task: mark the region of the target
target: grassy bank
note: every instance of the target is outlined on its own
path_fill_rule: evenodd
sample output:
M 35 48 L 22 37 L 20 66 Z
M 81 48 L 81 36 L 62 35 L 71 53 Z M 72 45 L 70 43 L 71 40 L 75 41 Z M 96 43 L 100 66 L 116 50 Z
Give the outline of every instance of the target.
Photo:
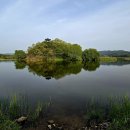
M 95 128 L 101 125 L 105 122 L 105 124 L 109 124 L 109 128 L 108 126 L 107 130 L 130 130 L 130 99 L 127 97 L 124 97 L 120 98 L 112 98 L 107 100 L 107 102 L 103 103 L 100 102 L 95 100 L 94 102 L 94 100 L 88 104 L 87 103 L 86 119 L 88 126 Z
M 126 57 L 125 60 L 130 61 L 130 57 Z
M 43 110 L 44 110 L 43 106 L 44 107 L 42 103 L 38 103 L 37 105 L 33 106 L 31 106 L 28 102 L 25 97 L 22 97 L 14 96 L 10 99 L 12 100 L 5 99 L 0 101 L 0 130 L 20 130 L 21 128 L 21 123 L 22 123 L 24 122 L 19 122 L 18 124 L 17 120 L 21 117 L 26 117 L 28 121 L 29 122 L 34 124 L 40 117 L 40 115 L 43 115 Z
M 121 61 L 130 61 L 130 57 L 118 57 L 118 60 Z
M 117 62 L 119 60 L 115 57 L 100 57 L 100 61 L 101 63 L 104 62 Z
M 0 61 L 16 61 L 16 59 L 1 59 L 0 57 Z
M 12 54 L 0 54 L 0 61 L 4 61 L 15 60 L 15 56 Z
M 109 63 L 113 62 L 111 63 L 115 62 L 128 61 L 130 61 L 130 57 L 110 57 L 106 56 L 104 57 L 100 57 L 100 62 L 103 63 L 104 62 Z
M 103 103 L 96 100 L 89 100 L 86 105 L 86 110 L 84 114 L 85 119 L 84 117 L 86 124 L 87 122 L 87 127 L 93 128 L 95 128 L 102 124 L 104 122 L 109 122 L 109 128 L 108 126 L 107 130 L 129 130 L 130 128 L 130 100 L 128 97 L 124 97 L 122 98 L 112 98 L 108 100 L 106 101 L 108 102 Z M 6 100 L 1 101 L 0 104 L 0 130 L 20 130 L 22 126 L 15 122 L 19 117 L 24 116 L 28 118 L 27 122 L 37 122 L 41 115 L 44 115 L 43 110 L 44 112 L 45 108 L 41 103 L 38 103 L 38 105 L 34 106 L 29 105 L 25 99 L 26 98 L 23 98 L 19 99 L 18 97 L 14 96 L 13 96 L 10 101 Z

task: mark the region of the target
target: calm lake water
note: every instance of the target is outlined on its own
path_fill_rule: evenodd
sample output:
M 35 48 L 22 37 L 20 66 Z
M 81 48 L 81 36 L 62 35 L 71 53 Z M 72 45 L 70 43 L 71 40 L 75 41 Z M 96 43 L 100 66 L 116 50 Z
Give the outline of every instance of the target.
M 61 63 L 35 64 L 31 65 L 21 64 L 17 62 L 0 62 L 0 98 L 8 98 L 14 94 L 27 96 L 30 103 L 34 104 L 40 101 L 45 102 L 51 100 L 53 104 L 53 113 L 59 114 L 72 112 L 78 112 L 82 110 L 88 100 L 93 98 L 98 99 L 101 101 L 105 101 L 108 97 L 113 96 L 119 96 L 130 95 L 130 63 L 121 63 L 105 64 L 99 65 L 98 63 L 94 64 L 88 64 L 84 65 L 80 63 Z

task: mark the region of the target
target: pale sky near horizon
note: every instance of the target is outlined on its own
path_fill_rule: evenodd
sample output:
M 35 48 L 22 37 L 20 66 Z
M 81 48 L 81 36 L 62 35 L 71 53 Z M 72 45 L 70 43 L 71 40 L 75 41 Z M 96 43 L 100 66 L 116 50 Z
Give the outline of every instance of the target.
M 76 43 L 81 45 L 83 49 L 88 48 L 95 48 L 99 50 L 126 50 L 130 51 L 130 0 L 0 0 L 0 53 L 13 53 L 17 49 L 21 49 L 25 50 L 34 43 L 39 42 L 37 41 L 42 41 L 46 38 L 52 38 L 50 39 L 59 38 L 68 42 Z

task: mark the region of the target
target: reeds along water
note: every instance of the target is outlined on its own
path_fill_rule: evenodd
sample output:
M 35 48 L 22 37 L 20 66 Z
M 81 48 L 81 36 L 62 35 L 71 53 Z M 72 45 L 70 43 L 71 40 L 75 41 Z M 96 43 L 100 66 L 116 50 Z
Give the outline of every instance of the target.
M 0 102 L 0 130 L 2 129 L 3 130 L 19 130 L 20 128 L 20 126 L 16 123 L 16 119 L 20 118 L 21 117 L 27 117 L 28 123 L 29 121 L 28 125 L 32 125 L 40 119 L 41 115 L 45 114 L 44 113 L 44 110 L 47 109 L 47 103 L 43 103 L 39 102 L 38 103 L 34 105 L 30 104 L 25 96 L 22 96 L 20 97 L 16 95 L 13 96 L 9 99 L 2 99 Z
M 113 97 L 109 98 L 106 100 L 101 102 L 101 100 L 99 99 L 90 99 L 86 101 L 86 106 L 84 114 L 84 119 L 87 124 L 87 126 L 96 125 L 100 124 L 104 122 L 109 122 L 110 124 L 109 129 L 112 130 L 126 130 L 130 129 L 130 99 L 126 96 L 122 97 Z M 28 118 L 28 122 L 34 122 L 34 123 L 43 118 L 42 116 L 44 115 L 48 106 L 48 101 L 47 103 L 43 103 L 39 102 L 35 105 L 30 104 L 25 96 L 19 97 L 15 95 L 10 98 L 12 99 L 4 99 L 0 101 L 0 128 L 2 128 L 2 130 L 8 130 L 9 127 L 13 129 L 14 130 L 19 130 L 20 128 L 20 126 L 14 121 L 17 119 L 22 116 L 24 116 Z
M 101 100 L 94 100 L 94 99 L 87 103 L 86 112 L 86 119 L 88 126 L 93 125 L 98 125 L 104 122 L 108 122 L 110 123 L 109 130 L 129 130 L 130 128 L 130 99 L 126 96 L 122 97 L 111 97 L 106 100 L 106 102 L 101 102 Z

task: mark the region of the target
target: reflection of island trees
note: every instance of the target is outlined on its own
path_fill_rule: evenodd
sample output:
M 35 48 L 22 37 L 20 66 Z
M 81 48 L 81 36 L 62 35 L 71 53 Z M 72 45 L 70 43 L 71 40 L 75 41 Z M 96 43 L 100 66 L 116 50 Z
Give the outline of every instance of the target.
M 28 64 L 27 63 L 29 72 L 33 72 L 31 73 L 36 74 L 39 76 L 45 77 L 45 78 L 49 80 L 49 79 L 53 78 L 58 79 L 65 77 L 66 75 L 75 74 L 75 75 L 81 72 L 82 68 L 87 71 L 95 71 L 100 66 L 99 62 L 87 62 L 83 64 L 80 62 L 58 62 L 53 61 L 49 62 L 40 62 Z M 16 61 L 15 64 L 16 69 L 24 69 L 26 67 L 26 63 L 24 62 L 22 62 Z
M 100 63 L 98 62 L 87 62 L 83 65 L 83 69 L 87 71 L 96 71 L 96 69 L 100 67 Z
M 15 68 L 18 69 L 24 69 L 26 67 L 26 63 L 24 62 L 19 61 L 15 61 Z
M 46 78 L 47 79 L 56 78 L 54 79 L 59 79 L 67 75 L 73 74 L 77 74 L 80 73 L 80 72 L 82 68 L 82 64 L 81 62 L 77 62 L 73 63 L 74 62 L 69 63 L 65 62 L 48 62 L 46 63 L 41 63 L 37 64 L 39 63 L 28 64 L 29 67 L 28 68 L 29 72 L 34 72 L 32 73 L 39 75 L 37 76 L 42 76 Z

